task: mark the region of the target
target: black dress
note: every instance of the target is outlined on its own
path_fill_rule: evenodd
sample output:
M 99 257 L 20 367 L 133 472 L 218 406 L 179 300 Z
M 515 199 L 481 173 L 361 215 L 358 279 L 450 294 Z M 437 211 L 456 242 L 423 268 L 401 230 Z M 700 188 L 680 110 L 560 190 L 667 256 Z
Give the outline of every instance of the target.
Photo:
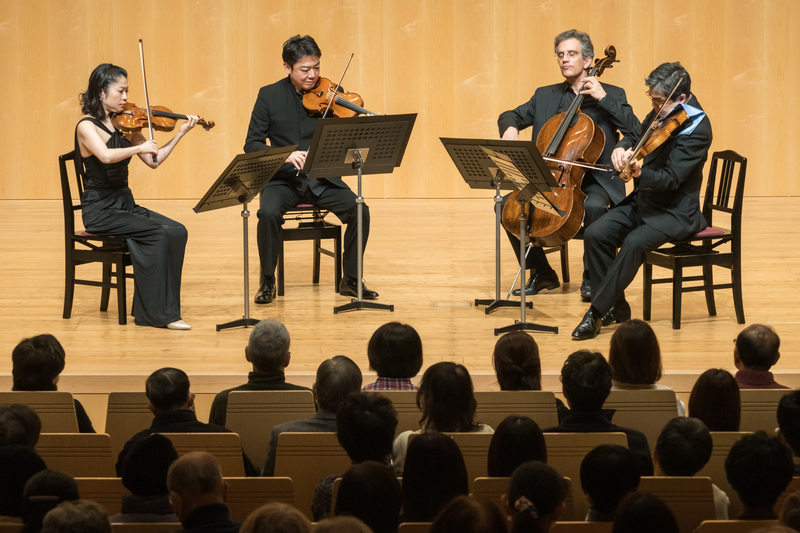
M 84 191 L 81 196 L 83 222 L 87 232 L 125 238 L 131 254 L 135 284 L 132 311 L 136 324 L 157 327 L 163 327 L 181 319 L 180 306 L 181 275 L 188 232 L 183 225 L 166 217 L 136 204 L 128 184 L 128 165 L 131 158 L 106 165 L 93 155 L 82 160 Z M 109 148 L 129 148 L 132 144 L 117 130 L 111 131 L 99 120 L 88 117 L 83 119 L 91 121 L 112 136 L 105 145 Z M 76 155 L 80 158 L 80 152 L 76 141 Z

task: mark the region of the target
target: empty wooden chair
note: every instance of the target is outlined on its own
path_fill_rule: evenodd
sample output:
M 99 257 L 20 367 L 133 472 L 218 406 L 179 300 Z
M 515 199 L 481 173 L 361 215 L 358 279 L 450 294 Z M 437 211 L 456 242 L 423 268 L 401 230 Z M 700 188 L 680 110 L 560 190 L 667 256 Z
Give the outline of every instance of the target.
M 509 415 L 517 415 L 530 417 L 542 428 L 558 426 L 558 419 L 554 393 L 549 391 L 476 391 L 477 409 L 475 420 L 495 428 Z
M 110 435 L 112 443 L 112 449 L 115 457 L 117 457 L 127 441 L 137 433 L 151 426 L 154 415 L 148 408 L 149 402 L 145 392 L 109 392 L 106 421 L 106 433 Z
M 697 530 L 698 533 L 749 533 L 765 527 L 779 524 L 777 520 L 729 520 L 725 521 L 709 520 L 702 523 Z
M 550 533 L 611 533 L 613 522 L 597 522 L 565 521 L 563 522 L 557 522 L 551 526 Z
M 396 434 L 409 430 L 420 430 L 420 420 L 422 417 L 422 411 L 417 407 L 416 400 L 416 391 L 376 391 L 381 395 L 391 400 L 398 417 L 398 425 L 396 430 Z
M 121 505 L 123 497 L 130 495 L 130 491 L 123 486 L 121 478 L 113 477 L 109 478 L 101 477 L 76 477 L 75 480 L 78 486 L 79 493 L 82 499 L 90 500 L 98 503 L 103 506 L 108 516 L 110 516 L 121 512 Z
M 728 482 L 724 464 L 732 445 L 739 440 L 742 436 L 750 434 L 750 432 L 711 432 L 713 444 L 712 454 L 707 464 L 695 475 L 709 477 L 713 483 L 721 490 L 725 492 L 730 500 L 730 504 L 728 510 L 728 517 L 733 518 L 737 517 L 741 510 L 741 503 L 736 492 L 732 488 Z
M 190 452 L 199 451 L 206 452 L 214 456 L 219 462 L 224 476 L 235 477 L 245 477 L 245 471 L 240 440 L 236 433 L 163 433 L 163 435 L 171 440 L 180 457 Z
M 45 462 L 49 469 L 63 472 L 73 477 L 114 477 L 116 458 L 112 452 L 110 436 L 106 434 L 54 433 L 56 434 L 42 433 L 36 447 L 37 452 Z
M 635 429 L 645 434 L 649 445 L 652 449 L 661 431 L 666 423 L 677 416 L 677 403 L 674 391 L 653 389 L 655 390 L 612 390 L 602 407 L 606 409 L 614 409 L 613 423 L 620 427 Z
M 231 519 L 235 522 L 243 522 L 251 512 L 269 502 L 279 502 L 294 505 L 295 501 L 293 483 L 292 479 L 285 477 L 225 477 L 227 488 L 226 502 L 229 508 Z
M 772 435 L 778 426 L 777 421 L 777 406 L 782 396 L 786 394 L 790 390 L 780 389 L 746 389 L 740 391 L 741 411 L 740 431 L 749 431 L 754 432 L 760 430 L 766 431 L 768 434 Z
M 23 404 L 28 406 L 35 410 L 41 420 L 43 433 L 78 433 L 78 427 L 73 396 L 70 392 L 48 391 L 12 391 L 10 392 L 0 392 L 0 405 Z
M 682 533 L 692 533 L 703 521 L 716 519 L 712 482 L 709 477 L 641 477 L 638 491 L 655 494 L 671 509 L 677 520 Z
M 176 533 L 182 531 L 184 527 L 178 522 L 173 523 L 112 523 L 111 526 L 112 533 Z
M 481 477 L 475 479 L 472 494 L 475 496 L 481 496 L 490 499 L 504 513 L 506 512 L 501 502 L 501 497 L 507 493 L 510 478 L 506 477 Z M 560 519 L 566 521 L 571 521 L 575 520 L 575 512 L 573 495 L 572 490 L 572 481 L 568 478 L 564 478 L 567 485 L 567 492 L 564 503 L 565 507 Z

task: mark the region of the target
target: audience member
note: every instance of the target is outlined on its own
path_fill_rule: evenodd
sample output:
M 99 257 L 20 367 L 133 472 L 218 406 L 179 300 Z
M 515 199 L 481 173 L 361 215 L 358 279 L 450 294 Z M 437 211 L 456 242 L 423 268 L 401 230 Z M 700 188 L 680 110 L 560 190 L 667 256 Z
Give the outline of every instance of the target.
M 529 461 L 519 466 L 513 473 L 509 482 L 508 493 L 501 496 L 501 502 L 513 524 L 511 529 L 512 533 L 547 533 L 551 527 L 559 518 L 565 507 L 568 487 L 563 476 L 551 467 L 539 461 Z
M 149 403 L 148 408 L 155 415 L 150 427 L 134 435 L 124 446 L 119 455 L 116 465 L 117 476 L 121 476 L 125 459 L 131 447 L 136 441 L 155 433 L 211 433 L 230 432 L 228 428 L 198 421 L 193 407 L 195 395 L 190 392 L 190 382 L 186 373 L 179 369 L 167 367 L 153 372 L 148 378 L 145 385 L 146 393 Z M 243 451 L 243 458 L 246 476 L 257 476 L 259 472 L 252 464 L 249 459 Z
M 80 499 L 75 501 L 65 501 L 47 513 L 43 521 L 42 533 L 111 533 L 111 526 L 103 508 L 97 503 Z
M 656 495 L 648 493 L 632 492 L 620 502 L 613 520 L 612 533 L 680 533 L 680 529 L 675 516 L 669 507 Z
M 317 523 L 313 533 L 373 533 L 371 529 L 360 520 L 352 516 L 337 517 L 323 520 Z
M 80 498 L 77 484 L 73 478 L 61 472 L 50 470 L 43 470 L 31 477 L 24 486 L 21 508 L 21 516 L 24 526 L 21 533 L 39 533 L 42 528 L 43 519 L 48 512 L 64 501 L 74 501 Z
M 582 489 L 590 505 L 590 509 L 586 517 L 586 521 L 612 522 L 618 505 L 626 495 L 637 490 L 640 482 L 640 465 L 633 453 L 625 447 L 616 445 L 600 445 L 589 452 L 583 459 L 580 469 L 580 480 Z
M 639 319 L 630 319 L 622 323 L 615 331 L 611 338 L 608 361 L 612 368 L 612 390 L 650 390 L 654 389 L 672 390 L 665 386 L 656 383 L 662 378 L 662 367 L 660 347 L 655 333 L 649 324 Z M 685 405 L 676 395 L 677 411 L 677 416 L 685 416 Z
M 732 446 L 725 463 L 725 469 L 728 481 L 739 497 L 744 506 L 737 520 L 773 520 L 778 518 L 774 508 L 777 499 L 786 488 L 793 477 L 793 465 L 791 452 L 778 438 L 769 436 L 764 431 L 759 431 L 754 434 L 744 436 Z
M 57 384 L 65 365 L 65 351 L 61 344 L 52 334 L 42 334 L 22 340 L 14 349 L 12 355 L 12 372 L 13 384 L 12 391 L 57 391 Z M 83 406 L 78 400 L 74 400 L 79 433 L 95 433 L 90 419 Z
M 800 531 L 800 490 L 792 493 L 787 497 L 779 514 L 779 520 L 781 524 L 794 530 L 795 531 Z
M 453 499 L 435 518 L 428 533 L 508 533 L 504 518 L 497 505 L 485 498 L 465 496 L 460 496 Z
M 418 333 L 412 326 L 395 322 L 390 322 L 378 328 L 372 336 L 368 344 L 368 352 L 369 368 L 377 373 L 378 377 L 376 382 L 366 385 L 363 390 L 368 391 L 400 390 L 413 391 L 418 390 L 417 386 L 411 383 L 411 379 L 419 373 L 423 363 L 423 354 L 422 343 Z
M 44 462 L 36 452 L 31 448 L 24 446 L 7 445 L 0 447 L 0 517 L 10 517 L 19 518 L 21 514 L 21 505 L 24 487 L 30 478 L 37 473 L 47 468 Z
M 11 405 L 0 405 L 0 446 L 13 445 L 25 446 L 31 448 L 35 448 L 41 432 L 41 421 L 38 415 L 33 409 L 26 405 L 20 404 L 13 404 Z
M 451 432 L 474 432 L 493 433 L 492 427 L 474 421 L 477 404 L 470 375 L 466 368 L 462 365 L 451 362 L 440 362 L 431 366 L 424 372 L 416 398 L 417 405 L 421 410 L 420 430 L 403 432 L 395 439 L 392 453 L 393 463 L 397 468 L 402 469 L 410 434 L 428 431 Z
M 702 421 L 696 418 L 676 417 L 668 422 L 661 431 L 653 451 L 653 459 L 656 476 L 694 476 L 705 466 L 711 457 L 713 449 L 712 437 L 708 429 Z M 730 500 L 726 494 L 714 484 L 712 484 L 717 520 L 727 520 Z
M 257 509 L 250 514 L 242 525 L 239 533 L 311 533 L 312 529 L 312 525 L 306 516 L 293 506 L 284 503 L 276 502 L 271 502 Z
M 403 511 L 402 522 L 431 522 L 437 513 L 456 496 L 469 494 L 469 481 L 466 466 L 461 452 L 458 446 L 450 436 L 437 432 L 427 432 L 416 436 L 410 441 L 402 475 Z
M 237 533 L 241 525 L 231 521 L 228 508 L 225 503 L 226 487 L 219 463 L 212 455 L 205 452 L 190 452 L 172 463 L 168 472 L 167 482 L 170 502 L 184 529 L 184 533 Z
M 496 342 L 493 354 L 493 364 L 499 385 L 502 390 L 541 390 L 541 365 L 538 346 L 533 337 L 525 331 L 512 331 L 500 337 Z
M 499 424 L 492 437 L 488 452 L 488 477 L 510 477 L 519 465 L 529 461 L 547 462 L 547 454 L 546 445 L 543 434 L 538 424 L 529 417 L 513 415 L 506 418 Z
M 337 432 L 337 440 L 348 455 L 354 465 L 366 461 L 373 461 L 389 465 L 391 464 L 392 443 L 398 422 L 396 413 L 390 400 L 381 396 L 377 393 L 366 393 L 362 392 L 348 396 L 340 407 L 336 415 Z M 336 474 L 322 479 L 315 489 L 312 505 L 312 515 L 315 521 L 319 521 L 329 516 L 331 507 L 334 480 L 342 475 Z M 400 475 L 402 471 L 395 464 L 395 474 Z
M 724 369 L 708 369 L 698 378 L 691 392 L 688 406 L 689 416 L 699 419 L 705 424 L 710 431 L 739 431 L 741 412 L 740 396 L 739 387 L 731 374 Z
M 365 461 L 351 467 L 343 476 L 337 495 L 335 511 L 337 516 L 353 516 L 361 520 L 372 529 L 373 533 L 394 533 L 398 531 L 399 516 L 403 498 L 401 486 L 393 470 L 387 464 L 371 461 Z
M 122 499 L 121 512 L 108 518 L 111 523 L 153 522 L 179 522 L 178 518 L 174 513 L 169 501 L 169 492 L 167 486 L 167 473 L 172 463 L 179 458 L 171 440 L 160 434 L 154 434 L 143 438 L 133 444 L 123 463 L 121 476 L 123 485 L 132 493 Z
M 787 389 L 787 387 L 776 382 L 769 368 L 777 363 L 780 357 L 780 339 L 776 332 L 768 326 L 758 324 L 754 324 L 742 330 L 735 341 L 734 354 L 734 363 L 738 371 L 735 376 L 740 389 Z
M 270 441 L 267 450 L 265 464 L 262 472 L 263 476 L 274 476 L 275 459 L 279 434 L 285 432 L 336 432 L 336 413 L 339 407 L 349 395 L 359 392 L 362 382 L 362 373 L 356 364 L 348 357 L 340 355 L 323 361 L 318 368 L 316 374 L 316 380 L 312 388 L 317 410 L 316 414 L 309 419 L 297 420 L 275 425 L 272 430 Z
M 783 396 L 780 401 L 777 408 L 778 436 L 789 448 L 792 453 L 794 465 L 794 476 L 800 475 L 800 390 L 796 390 L 788 393 Z
M 561 370 L 562 391 L 570 408 L 560 418 L 560 426 L 544 429 L 543 433 L 558 432 L 577 432 L 582 433 L 605 432 L 622 432 L 626 434 L 629 448 L 638 459 L 641 467 L 640 475 L 649 476 L 653 474 L 653 468 L 650 450 L 645 435 L 637 430 L 620 427 L 612 423 L 608 412 L 601 409 L 611 389 L 611 367 L 601 354 L 580 349 L 568 357 Z

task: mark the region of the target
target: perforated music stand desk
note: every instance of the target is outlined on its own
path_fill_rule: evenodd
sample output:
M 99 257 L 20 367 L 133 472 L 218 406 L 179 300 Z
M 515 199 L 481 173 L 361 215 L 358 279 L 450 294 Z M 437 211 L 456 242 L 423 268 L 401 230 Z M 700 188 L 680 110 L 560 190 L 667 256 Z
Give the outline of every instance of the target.
M 334 307 L 334 314 L 342 311 L 368 309 L 394 310 L 395 306 L 363 301 L 363 251 L 362 214 L 364 199 L 362 195 L 362 175 L 392 173 L 395 168 L 400 166 L 417 114 L 404 114 L 398 115 L 364 116 L 349 118 L 320 119 L 317 123 L 303 170 L 311 178 L 322 178 L 358 175 L 357 214 L 358 241 L 357 260 L 357 298 L 345 305 Z
M 260 321 L 249 317 L 249 266 L 248 221 L 250 215 L 247 205 L 262 190 L 264 186 L 275 174 L 296 147 L 290 146 L 237 155 L 219 177 L 193 210 L 198 213 L 229 207 L 242 204 L 243 234 L 244 294 L 244 317 L 240 319 L 217 325 L 216 330 L 238 327 L 248 327 L 256 324 Z

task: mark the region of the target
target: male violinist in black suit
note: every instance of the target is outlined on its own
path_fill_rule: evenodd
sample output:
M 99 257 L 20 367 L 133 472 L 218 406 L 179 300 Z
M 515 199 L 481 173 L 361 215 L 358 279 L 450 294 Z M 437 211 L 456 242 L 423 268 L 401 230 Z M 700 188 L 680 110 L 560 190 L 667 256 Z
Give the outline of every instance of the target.
M 589 34 L 573 29 L 559 34 L 555 39 L 556 57 L 564 82 L 537 89 L 529 101 L 514 109 L 501 114 L 498 121 L 500 134 L 503 140 L 519 140 L 519 130 L 532 126 L 532 138 L 535 143 L 540 131 L 547 121 L 559 113 L 566 111 L 578 93 L 590 96 L 584 99 L 580 110 L 591 118 L 605 133 L 605 147 L 596 163 L 610 165 L 612 152 L 621 135 L 628 135 L 637 130 L 640 124 L 626 98 L 625 91 L 618 87 L 600 82 L 594 77 L 589 77 L 587 72 L 592 64 L 594 51 Z M 586 228 L 626 196 L 624 183 L 610 172 L 595 170 L 587 170 L 582 181 L 582 190 L 586 195 L 584 224 Z M 542 249 L 534 246 L 528 253 L 527 266 L 532 271 L 525 289 L 527 295 L 533 295 L 545 289 L 551 290 L 561 286 L 557 274 L 550 266 Z M 581 296 L 585 301 L 589 301 L 593 287 L 590 286 L 586 256 L 584 252 L 584 267 Z M 516 253 L 519 257 L 519 238 L 514 234 L 506 232 Z
M 585 241 L 593 290 L 590 308 L 572 334 L 574 340 L 595 338 L 603 325 L 624 320 L 631 317 L 630 306 L 624 296 L 624 290 L 634 278 L 647 253 L 672 239 L 684 239 L 704 229 L 707 225 L 700 207 L 699 195 L 703 178 L 702 172 L 712 140 L 712 126 L 692 92 L 689 73 L 678 63 L 663 63 L 652 71 L 645 81 L 653 108 L 638 131 L 623 138 L 612 153 L 612 162 L 618 171 L 632 158 L 632 148 L 656 115 L 662 119 L 681 108 L 687 113 L 687 119 L 676 128 L 665 142 L 650 152 L 639 162 L 635 157 L 631 164 L 631 174 L 634 180 L 634 191 L 616 207 L 586 230 Z
M 268 149 L 267 138 L 272 147 L 299 145 L 262 191 L 258 216 L 257 238 L 262 274 L 259 288 L 254 301 L 258 304 L 270 304 L 275 296 L 275 270 L 278 256 L 280 231 L 285 213 L 299 204 L 310 204 L 332 212 L 347 226 L 344 236 L 343 275 L 339 289 L 341 295 L 357 296 L 357 209 L 356 196 L 340 178 L 310 179 L 300 171 L 303 167 L 318 117 L 311 116 L 302 105 L 303 94 L 317 85 L 320 79 L 320 49 L 312 37 L 296 35 L 284 43 L 282 56 L 287 77 L 273 84 L 261 88 L 254 106 L 244 147 L 245 153 Z M 363 203 L 362 220 L 363 244 L 366 248 L 370 224 L 369 207 Z M 379 294 L 362 285 L 362 298 L 368 300 L 377 298 Z

